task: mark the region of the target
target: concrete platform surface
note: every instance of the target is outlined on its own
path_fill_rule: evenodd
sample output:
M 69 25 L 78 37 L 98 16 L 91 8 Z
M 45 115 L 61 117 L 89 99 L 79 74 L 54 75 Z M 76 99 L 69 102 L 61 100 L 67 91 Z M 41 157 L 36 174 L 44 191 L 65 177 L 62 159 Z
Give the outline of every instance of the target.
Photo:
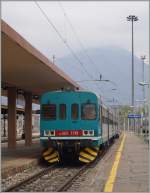
M 78 187 L 74 187 L 74 191 L 79 192 L 148 192 L 149 188 L 149 158 L 148 160 L 149 152 L 149 148 L 148 144 L 144 142 L 145 141 L 133 133 L 125 133 L 125 139 L 124 134 L 118 139 L 116 139 L 114 144 L 110 147 L 108 151 L 100 161 L 94 168 L 90 168 L 82 175 L 78 181 Z M 70 192 L 73 190 L 71 188 Z M 121 147 L 122 145 L 122 151 Z
M 126 136 L 124 145 L 120 161 L 117 172 L 117 174 L 113 190 L 115 192 L 148 192 L 149 184 L 149 158 L 148 160 L 149 152 L 149 146 L 140 138 L 133 133 L 126 133 Z
M 24 145 L 24 141 L 19 141 L 17 145 L 16 149 L 8 149 L 7 147 L 7 143 L 5 143 L 1 144 L 1 166 L 2 178 L 4 178 L 8 176 L 21 171 L 27 168 L 27 167 L 31 167 L 31 165 L 35 165 L 38 164 L 41 154 L 42 148 L 41 148 L 39 139 L 34 139 L 32 145 L 27 147 L 27 146 Z

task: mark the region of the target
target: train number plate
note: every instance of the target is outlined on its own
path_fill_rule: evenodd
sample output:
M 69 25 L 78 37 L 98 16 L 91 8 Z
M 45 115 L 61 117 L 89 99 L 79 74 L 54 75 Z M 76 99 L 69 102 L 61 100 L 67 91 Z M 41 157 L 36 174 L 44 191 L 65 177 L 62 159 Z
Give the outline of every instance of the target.
M 69 130 L 61 131 L 57 130 L 56 132 L 55 130 L 55 136 L 81 136 L 82 134 L 82 130 Z

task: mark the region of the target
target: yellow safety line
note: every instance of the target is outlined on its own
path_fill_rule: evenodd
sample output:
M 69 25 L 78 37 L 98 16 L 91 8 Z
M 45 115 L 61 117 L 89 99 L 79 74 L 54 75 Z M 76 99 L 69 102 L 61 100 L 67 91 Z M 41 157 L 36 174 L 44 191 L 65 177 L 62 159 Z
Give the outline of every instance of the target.
M 114 163 L 112 168 L 108 179 L 106 183 L 104 188 L 104 192 L 112 192 L 113 190 L 113 188 L 116 176 L 119 163 L 121 156 L 121 155 L 123 148 L 124 143 L 126 135 L 124 134 L 119 148 L 116 155 Z

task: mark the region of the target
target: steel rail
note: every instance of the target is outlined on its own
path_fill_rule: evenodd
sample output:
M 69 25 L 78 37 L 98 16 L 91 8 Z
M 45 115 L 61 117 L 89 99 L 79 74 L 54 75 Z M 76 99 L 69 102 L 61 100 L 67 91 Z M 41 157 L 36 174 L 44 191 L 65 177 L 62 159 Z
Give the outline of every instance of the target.
M 99 162 L 104 156 L 107 152 L 109 148 L 113 143 L 111 143 L 108 147 L 103 150 L 102 152 L 97 158 L 94 162 L 84 165 L 77 173 L 76 171 L 76 174 L 67 180 L 66 181 L 66 182 L 57 189 L 56 192 L 64 192 L 66 191 L 72 186 L 73 182 L 74 181 L 78 178 L 88 169 L 96 166 Z
M 16 189 L 21 187 L 22 186 L 28 184 L 26 183 L 30 183 L 40 177 L 44 175 L 55 167 L 57 164 L 53 164 L 55 165 L 52 165 L 43 169 L 43 170 L 31 176 L 30 176 L 27 178 L 18 183 L 15 184 L 9 187 L 5 190 L 3 191 L 6 192 L 12 192 Z
M 62 192 L 66 191 L 72 186 L 73 182 L 81 176 L 88 168 L 92 168 L 95 167 L 104 156 L 107 152 L 113 143 L 110 143 L 109 146 L 106 146 L 101 153 L 94 162 L 87 164 L 81 167 L 75 174 L 59 187 L 58 188 L 55 192 Z M 5 190 L 3 191 L 6 192 L 12 192 L 16 190 L 18 188 L 22 187 L 22 186 L 32 182 L 33 181 L 44 175 L 54 168 L 57 164 L 53 164 L 55 165 L 52 165 L 44 169 L 36 174 L 35 174 L 16 184 L 11 186 Z

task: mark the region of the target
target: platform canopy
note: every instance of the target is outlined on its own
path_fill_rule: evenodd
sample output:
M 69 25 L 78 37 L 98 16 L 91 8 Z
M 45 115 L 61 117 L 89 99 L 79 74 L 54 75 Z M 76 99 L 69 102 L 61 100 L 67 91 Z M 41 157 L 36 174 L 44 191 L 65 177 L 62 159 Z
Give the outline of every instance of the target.
M 38 95 L 42 94 L 44 92 L 52 90 L 58 90 L 64 87 L 68 87 L 72 88 L 81 87 L 61 70 L 47 58 L 35 48 L 20 35 L 13 29 L 2 20 L 1 24 L 2 54 L 2 83 L 9 86 L 14 86 L 18 88 L 25 90 L 23 91 L 28 91 Z

